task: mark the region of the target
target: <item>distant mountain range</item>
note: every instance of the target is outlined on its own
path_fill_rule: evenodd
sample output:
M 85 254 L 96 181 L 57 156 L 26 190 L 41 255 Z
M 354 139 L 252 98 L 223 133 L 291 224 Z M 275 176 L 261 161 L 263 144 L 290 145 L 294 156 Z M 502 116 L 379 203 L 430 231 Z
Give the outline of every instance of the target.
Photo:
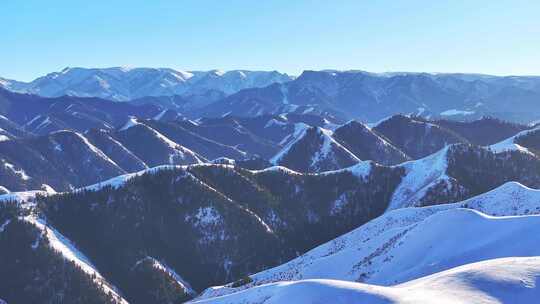
M 522 122 L 529 122 L 540 118 L 540 77 L 502 77 L 482 75 L 454 74 L 402 73 L 376 74 L 359 71 L 305 71 L 298 77 L 291 81 L 266 87 L 242 90 L 201 110 L 198 114 L 204 116 L 218 116 L 230 113 L 235 115 L 250 116 L 266 113 L 298 112 L 305 113 L 327 113 L 345 119 L 356 119 L 367 122 L 374 122 L 397 113 L 412 114 L 433 118 L 474 119 L 487 115 Z
M 196 95 L 206 94 L 210 91 L 220 92 L 224 94 L 231 94 L 246 88 L 263 87 L 276 82 L 284 82 L 293 79 L 286 74 L 275 71 L 270 72 L 262 71 L 235 70 L 225 72 L 217 70 L 207 71 L 179 71 L 167 68 L 131 68 L 115 67 L 113 68 L 66 68 L 59 72 L 51 73 L 27 83 L 23 82 L 4 79 L 0 79 L 0 86 L 14 91 L 40 95 L 46 97 L 58 97 L 66 95 L 82 97 L 96 97 L 118 101 L 125 101 L 149 96 Z
M 372 73 L 361 71 L 305 71 L 297 78 L 275 71 L 270 72 L 238 70 L 223 72 L 217 70 L 184 72 L 165 68 L 107 68 L 101 69 L 67 68 L 59 72 L 51 73 L 28 83 L 4 79 L 0 79 L 0 86 L 12 91 L 36 94 L 47 97 L 57 97 L 65 95 L 84 97 L 96 97 L 118 101 L 129 101 L 135 104 L 151 103 L 175 110 L 190 118 L 207 117 L 220 117 L 224 115 L 249 116 L 289 113 L 322 115 L 343 120 L 355 119 L 365 122 L 374 122 L 394 114 L 412 114 L 430 118 L 443 118 L 473 120 L 486 115 L 517 122 L 526 123 L 540 120 L 540 76 L 496 76 L 476 74 L 381 73 Z
M 39 189 L 45 184 L 57 190 L 68 190 L 118 175 L 137 171 L 160 165 L 188 165 L 216 160 L 221 163 L 234 164 L 251 169 L 261 169 L 272 165 L 280 165 L 299 172 L 319 172 L 342 169 L 369 160 L 384 165 L 394 165 L 428 156 L 450 144 L 461 143 L 492 147 L 494 151 L 519 150 L 539 156 L 540 147 L 536 142 L 538 129 L 490 118 L 467 122 L 456 122 L 448 120 L 428 120 L 421 117 L 396 115 L 369 126 L 357 121 L 342 123 L 311 114 L 264 115 L 253 117 L 226 117 L 191 120 L 174 111 L 152 105 L 138 106 L 93 98 L 68 97 L 50 98 L 14 93 L 0 89 L 0 168 L 1 186 L 12 191 Z

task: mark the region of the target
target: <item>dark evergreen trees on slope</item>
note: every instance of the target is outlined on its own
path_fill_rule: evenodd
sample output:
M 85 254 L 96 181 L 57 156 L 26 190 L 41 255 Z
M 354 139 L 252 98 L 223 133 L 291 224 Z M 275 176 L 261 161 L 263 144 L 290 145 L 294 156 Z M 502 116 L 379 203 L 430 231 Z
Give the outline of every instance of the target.
M 318 245 L 324 240 L 329 240 L 358 226 L 383 213 L 386 208 L 393 189 L 397 186 L 404 172 L 399 168 L 390 168 L 372 164 L 362 164 L 358 166 L 370 166 L 369 172 L 366 176 L 355 174 L 356 168 L 317 175 L 296 173 L 286 169 L 275 168 L 259 171 L 249 171 L 238 167 L 234 169 L 222 166 L 190 166 L 189 171 L 235 201 L 239 201 L 265 221 L 280 238 L 285 248 L 292 248 L 296 252 L 304 252 Z
M 304 130 L 295 135 L 299 136 L 293 140 L 271 160 L 276 164 L 282 166 L 301 172 L 320 172 L 345 168 L 357 163 L 361 160 L 334 139 L 330 131 L 317 127 L 310 127 L 306 126 Z
M 351 152 L 357 156 L 360 160 L 372 160 L 381 164 L 391 165 L 400 163 L 411 159 L 407 155 L 396 147 L 387 139 L 368 128 L 363 124 L 353 120 L 338 128 L 334 132 L 333 137 Z
M 210 137 L 205 136 L 197 125 L 188 120 L 168 122 L 146 120 L 145 124 L 185 147 L 211 160 L 220 157 L 226 157 L 234 159 L 245 159 L 247 154 L 246 151 L 237 147 L 229 145 L 223 140 L 221 140 L 220 136 L 226 136 L 225 130 L 214 130 L 214 134 Z
M 538 130 L 531 130 L 530 132 L 526 132 L 526 134 L 518 136 L 514 139 L 514 142 L 519 145 L 526 148 L 532 153 L 533 153 L 538 157 L 540 157 L 540 129 L 536 129 Z
M 374 127 L 373 130 L 389 139 L 393 144 L 410 157 L 414 159 L 418 159 L 434 153 L 438 151 L 447 145 L 455 143 L 468 143 L 467 139 L 452 131 L 426 121 L 412 117 L 401 115 L 396 115 L 385 120 Z
M 131 290 L 136 282 L 132 281 L 130 271 L 138 261 L 148 256 L 163 261 L 199 290 L 210 285 L 224 282 L 282 261 L 281 256 L 292 256 L 292 252 L 282 255 L 277 236 L 258 216 L 237 202 L 228 198 L 185 171 L 178 169 L 142 176 L 134 179 L 125 186 L 115 190 L 107 188 L 97 192 L 85 191 L 42 198 L 41 205 L 51 223 L 76 243 L 94 262 L 99 269 L 113 282 L 123 290 Z M 136 298 L 126 293 L 127 299 L 135 303 L 139 303 Z
M 484 148 L 467 145 L 456 145 L 451 148 L 448 160 L 448 174 L 457 179 L 470 190 L 470 195 L 476 195 L 493 189 L 509 181 L 516 181 L 521 183 L 526 186 L 534 188 L 540 188 L 540 159 L 529 154 L 518 151 L 509 151 L 496 154 Z
M 127 292 L 140 303 L 159 303 L 176 304 L 183 303 L 192 298 L 195 294 L 189 285 L 185 282 L 178 275 L 155 259 L 151 257 L 146 257 L 136 263 L 129 273 L 132 281 L 131 288 Z
M 484 117 L 478 120 L 470 121 L 438 120 L 431 122 L 445 128 L 449 129 L 457 133 L 461 136 L 467 139 L 470 143 L 483 146 L 494 144 L 512 136 L 529 128 L 525 125 L 517 124 L 490 117 Z
M 154 129 L 141 122 L 135 122 L 133 126 L 121 130 L 115 134 L 117 140 L 134 154 L 151 167 L 166 164 L 184 165 L 204 162 L 206 159 L 195 152 L 173 141 Z
M 233 147 L 253 155 L 258 155 L 262 157 L 269 158 L 277 152 L 278 148 L 277 144 L 260 137 L 254 134 L 242 124 L 241 120 L 231 117 L 226 117 L 219 119 L 203 119 L 200 124 L 195 124 L 188 122 L 176 122 L 176 124 L 180 125 L 190 131 L 210 140 L 224 144 L 228 146 Z M 232 157 L 227 155 L 223 154 L 219 156 Z
M 112 160 L 124 170 L 127 172 L 132 172 L 142 170 L 149 167 L 138 157 L 125 147 L 117 140 L 113 136 L 111 131 L 100 129 L 92 129 L 85 132 L 84 136 L 94 145 L 102 151 Z M 146 144 L 141 141 L 141 145 Z
M 74 263 L 68 260 L 50 246 L 46 235 L 32 224 L 18 217 L 18 211 L 13 208 L 13 204 L 5 204 L 0 207 L 0 264 L 0 298 L 10 303 L 16 304 L 31 303 L 43 303 L 47 304 L 64 303 L 94 304 L 111 303 L 122 303 L 120 298 L 104 290 L 103 286 Z
M 531 154 L 518 151 L 510 151 L 499 153 L 494 153 L 486 148 L 465 144 L 457 144 L 449 147 L 446 157 L 447 167 L 444 173 L 447 176 L 440 176 L 436 183 L 426 189 L 418 204 L 423 206 L 461 201 L 468 198 L 491 190 L 509 181 L 515 181 L 532 188 L 540 188 L 540 159 Z
M 135 178 L 119 189 L 105 188 L 99 191 L 81 191 L 41 198 L 39 204 L 52 224 L 77 244 L 109 279 L 126 292 L 126 299 L 139 304 L 134 294 L 128 291 L 136 289 L 137 283 L 130 274 L 134 265 L 143 258 L 150 256 L 166 264 L 199 291 L 210 285 L 223 283 L 283 262 L 302 252 L 352 229 L 381 214 L 386 208 L 391 189 L 398 183 L 403 172 L 394 168 L 374 167 L 372 176 L 364 178 L 347 171 L 318 176 L 268 170 L 259 172 L 219 165 L 196 165 L 183 169 L 165 170 Z
M 28 132 L 23 129 L 23 127 L 14 122 L 10 120 L 6 117 L 2 115 L 0 115 L 0 138 L 1 138 L 3 134 L 5 137 L 12 139 L 25 137 L 30 135 Z

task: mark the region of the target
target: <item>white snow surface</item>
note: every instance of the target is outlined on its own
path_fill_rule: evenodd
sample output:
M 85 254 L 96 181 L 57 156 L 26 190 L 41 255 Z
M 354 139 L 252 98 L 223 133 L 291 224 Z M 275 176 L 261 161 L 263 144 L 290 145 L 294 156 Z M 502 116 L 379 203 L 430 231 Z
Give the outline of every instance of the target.
M 211 161 L 212 164 L 221 164 L 230 165 L 234 166 L 236 163 L 237 162 L 233 159 L 225 157 L 220 157 Z
M 109 186 L 115 189 L 122 187 L 132 178 L 146 174 L 152 174 L 158 172 L 162 170 L 169 170 L 181 168 L 185 168 L 185 166 L 167 165 L 162 165 L 160 166 L 154 167 L 136 172 L 122 175 L 118 176 L 112 178 L 95 184 L 83 187 L 76 190 L 81 190 L 98 191 L 105 187 Z
M 540 223 L 540 196 L 540 190 L 531 189 L 515 182 L 509 182 L 489 192 L 458 203 L 418 208 L 404 208 L 391 211 L 342 236 L 317 247 L 310 251 L 286 263 L 250 276 L 254 282 L 237 288 L 232 288 L 228 285 L 208 288 L 200 297 L 202 299 L 225 295 L 255 286 L 281 281 L 316 279 L 328 279 L 352 281 L 388 286 L 402 283 L 462 265 L 489 259 L 517 256 L 540 256 L 540 234 L 532 233 Z
M 347 168 L 337 170 L 321 172 L 322 173 L 317 173 L 315 174 L 325 175 L 338 173 L 345 172 L 349 172 L 356 176 L 361 178 L 365 178 L 369 176 L 371 172 L 372 168 L 372 167 L 376 165 L 373 161 L 369 160 L 365 161 L 360 161 L 359 163 Z
M 258 174 L 256 173 L 273 172 L 282 172 L 293 175 L 298 175 L 303 174 L 298 172 L 297 172 L 286 167 L 280 166 L 274 166 L 259 170 L 249 170 L 253 173 Z
M 447 110 L 440 113 L 440 115 L 445 116 L 466 115 L 471 115 L 475 113 L 474 111 L 467 111 L 463 110 L 451 109 L 452 110 Z
M 447 156 L 449 145 L 439 151 L 422 159 L 405 162 L 397 166 L 405 169 L 406 174 L 394 192 L 390 201 L 388 209 L 389 210 L 413 206 L 416 202 L 418 200 L 422 198 L 427 190 L 438 182 L 450 178 L 446 175 L 447 165 Z
M 195 299 L 192 303 L 237 304 L 283 304 L 287 303 L 304 304 L 326 303 L 341 304 L 469 304 L 536 303 L 540 295 L 540 288 L 536 285 L 540 278 L 540 257 L 515 257 L 489 260 L 458 267 L 399 285 L 388 287 L 343 281 L 322 279 L 272 283 L 242 291 L 231 295 L 204 300 Z
M 6 194 L 0 195 L 0 203 L 5 202 L 9 202 L 24 203 L 33 201 L 37 195 L 45 195 L 49 194 L 45 191 L 41 190 L 30 190 L 32 191 L 11 192 Z
M 135 117 L 130 117 L 126 123 L 125 122 L 124 126 L 119 129 L 119 131 L 124 131 L 130 128 L 139 124 L 140 124 Z
M 27 175 L 25 171 L 22 169 L 16 169 L 14 165 L 5 161 L 3 161 L 3 163 L 4 167 L 10 170 L 15 174 L 19 176 L 22 180 L 29 180 L 31 177 Z
M 527 135 L 531 133 L 540 131 L 540 126 L 529 130 L 524 130 L 513 136 L 495 144 L 488 146 L 493 152 L 498 153 L 509 151 L 520 151 L 525 153 L 532 154 L 527 148 L 520 145 L 515 142 L 517 138 Z

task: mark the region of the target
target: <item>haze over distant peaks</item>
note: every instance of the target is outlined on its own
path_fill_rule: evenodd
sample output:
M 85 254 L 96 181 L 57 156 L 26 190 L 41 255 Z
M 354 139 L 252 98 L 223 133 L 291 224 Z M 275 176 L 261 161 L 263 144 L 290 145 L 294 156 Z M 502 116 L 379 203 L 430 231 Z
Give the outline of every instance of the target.
M 0 79 L 0 85 L 14 91 L 36 94 L 47 97 L 56 97 L 64 95 L 69 95 L 83 97 L 97 97 L 120 101 L 124 101 L 149 96 L 163 96 L 204 93 L 209 90 L 217 90 L 227 94 L 231 94 L 245 88 L 258 87 L 263 87 L 275 82 L 284 82 L 292 79 L 287 74 L 271 71 L 253 71 L 241 70 L 223 71 L 219 70 L 201 71 L 180 71 L 168 68 L 135 68 L 127 67 L 93 68 L 67 67 L 59 72 L 53 72 L 27 83 L 4 79 Z

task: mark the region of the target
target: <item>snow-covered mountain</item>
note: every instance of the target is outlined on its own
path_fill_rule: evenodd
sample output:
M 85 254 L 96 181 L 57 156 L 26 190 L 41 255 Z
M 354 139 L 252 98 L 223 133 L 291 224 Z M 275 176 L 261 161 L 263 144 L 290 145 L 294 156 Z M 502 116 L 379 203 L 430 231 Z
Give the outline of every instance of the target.
M 411 158 L 398 148 L 388 139 L 383 135 L 378 133 L 359 122 L 353 120 L 335 129 L 333 137 L 345 147 L 359 158 L 363 160 L 371 160 L 384 165 L 389 165 L 401 163 L 410 159 Z
M 206 162 L 206 158 L 186 147 L 179 144 L 143 122 L 132 117 L 120 130 L 109 131 L 98 129 L 93 129 L 83 133 L 65 130 L 53 132 L 45 136 L 9 140 L 0 142 L 0 174 L 2 186 L 12 191 L 16 191 L 39 188 L 41 184 L 48 184 L 58 190 L 65 190 L 93 183 L 125 173 L 138 171 L 153 166 L 168 164 L 184 165 Z M 231 151 L 236 153 L 240 158 L 244 156 L 242 152 L 230 147 L 206 140 L 200 136 L 197 146 L 193 140 L 186 143 L 203 151 L 210 149 L 223 152 Z M 167 126 L 165 123 L 157 126 Z
M 110 100 L 125 101 L 150 96 L 197 95 L 204 94 L 209 91 L 218 91 L 228 95 L 246 88 L 263 87 L 276 82 L 281 83 L 292 79 L 288 75 L 274 71 L 258 71 L 236 70 L 224 72 L 219 70 L 205 71 L 179 71 L 167 68 L 134 68 L 115 67 L 111 68 L 66 68 L 59 72 L 54 72 L 27 83 L 7 80 L 0 80 L 0 86 L 13 91 L 35 94 L 47 97 L 57 97 L 65 95 L 84 97 L 97 97 Z
M 82 134 L 71 131 L 58 131 L 45 136 L 28 139 L 19 139 L 0 142 L 0 175 L 3 186 L 12 191 L 31 189 L 39 189 L 42 184 L 47 184 L 58 190 L 64 190 L 74 186 L 79 186 L 115 176 L 127 172 L 94 145 Z
M 529 233 L 540 220 L 539 215 L 531 215 L 540 213 L 540 190 L 531 189 L 511 181 L 489 192 L 458 203 L 420 208 L 408 208 L 391 211 L 344 235 L 318 247 L 289 262 L 274 268 L 250 276 L 250 282 L 240 287 L 227 286 L 210 288 L 201 295 L 201 299 L 208 298 L 231 293 L 258 285 L 282 281 L 294 281 L 310 279 L 326 279 L 352 281 L 387 286 L 404 283 L 456 267 L 467 264 L 495 258 L 518 256 L 538 256 L 540 252 L 536 245 L 540 240 L 536 235 Z
M 362 160 L 370 160 L 385 165 L 397 164 L 412 159 L 381 134 L 376 132 L 359 122 L 351 121 L 338 127 L 333 131 L 320 127 L 312 127 L 303 123 L 295 123 L 294 131 L 282 139 L 283 148 L 269 160 L 274 164 L 287 167 L 302 172 L 320 172 L 345 168 L 357 163 Z
M 307 71 L 294 81 L 276 72 L 180 72 L 168 69 L 75 69 L 45 76 L 29 84 L 0 79 L 0 106 L 0 276 L 10 279 L 0 286 L 0 301 L 28 303 L 45 302 L 106 303 L 180 303 L 203 293 L 195 300 L 210 303 L 311 303 L 315 302 L 376 303 L 433 303 L 433 299 L 450 303 L 532 302 L 539 296 L 540 258 L 540 189 L 540 162 L 540 130 L 537 126 L 511 123 L 490 117 L 474 118 L 488 112 L 535 117 L 539 80 L 534 77 L 495 77 L 483 75 L 402 73 L 375 74 L 358 71 Z M 38 94 L 99 96 L 116 100 L 74 96 L 49 97 L 11 92 L 26 86 Z M 368 124 L 348 118 L 359 118 L 379 122 Z M 447 118 L 463 117 L 467 121 L 453 121 Z
M 531 129 L 522 131 L 517 134 L 499 142 L 488 147 L 496 153 L 507 151 L 521 151 L 525 153 L 535 154 L 540 156 L 540 125 Z
M 376 278 L 392 278 L 388 274 L 394 268 L 400 266 L 404 275 L 409 268 L 414 273 L 431 273 L 446 265 L 453 267 L 452 253 L 461 258 L 490 258 L 489 252 L 496 257 L 506 248 L 510 254 L 525 254 L 531 250 L 529 244 L 538 242 L 530 232 L 538 225 L 536 216 L 499 219 L 458 208 L 467 207 L 491 215 L 515 215 L 537 213 L 538 193 L 514 183 L 507 184 L 493 192 L 458 204 L 403 209 L 399 207 L 443 204 L 490 190 L 508 181 L 519 180 L 529 186 L 540 187 L 540 162 L 536 157 L 517 151 L 496 154 L 486 149 L 461 144 L 450 146 L 427 158 L 393 166 L 383 166 L 371 161 L 362 161 L 349 168 L 315 174 L 304 174 L 282 167 L 272 167 L 261 170 L 247 170 L 234 161 L 218 161 L 214 164 L 199 164 L 184 166 L 163 166 L 121 176 L 67 193 L 40 195 L 36 192 L 7 194 L 6 199 L 33 200 L 34 204 L 20 204 L 24 206 L 40 206 L 38 213 L 47 219 L 49 224 L 79 247 L 102 273 L 109 273 L 128 300 L 151 296 L 143 286 L 176 286 L 179 292 L 160 294 L 173 298 L 186 296 L 181 285 L 167 279 L 173 271 L 183 278 L 199 292 L 209 286 L 235 281 L 234 286 L 244 285 L 250 281 L 245 275 L 279 265 L 317 246 L 356 229 L 375 226 L 351 241 L 328 243 L 333 252 L 322 252 L 329 261 L 336 257 L 328 273 L 350 269 L 367 257 L 367 262 L 351 275 L 360 277 L 365 272 Z M 143 269 L 132 270 L 138 261 L 149 257 L 158 260 L 169 272 L 151 262 Z M 342 265 L 337 262 L 348 245 L 353 246 L 350 254 L 359 259 L 353 265 L 345 258 Z M 140 127 L 146 121 L 132 121 L 122 133 Z M 418 252 L 432 254 L 426 263 L 418 263 Z M 457 189 L 435 181 L 454 180 Z M 302 263 L 301 267 L 318 264 L 318 255 L 308 263 Z M 442 240 L 446 241 L 440 252 L 434 244 Z M 478 231 L 481 238 L 471 238 L 471 231 Z M 512 242 L 516 235 L 524 237 L 518 242 Z M 391 268 L 392 258 L 399 265 Z M 513 245 L 502 247 L 500 242 Z M 438 263 L 437 257 L 446 261 Z
M 216 70 L 208 71 L 181 71 L 165 68 L 116 68 L 69 68 L 46 75 L 28 83 L 0 79 L 0 86 L 11 91 L 30 93 L 50 97 L 66 95 L 101 98 L 120 101 L 134 100 L 137 104 L 149 103 L 162 105 L 193 116 L 210 116 L 219 117 L 228 113 L 238 116 L 250 116 L 287 113 L 329 115 L 346 120 L 355 119 L 367 122 L 373 122 L 398 113 L 413 114 L 433 118 L 443 118 L 471 120 L 487 115 L 514 121 L 527 123 L 540 119 L 540 113 L 535 106 L 540 94 L 540 77 L 526 76 L 501 77 L 497 76 L 465 74 L 391 73 L 378 74 L 361 71 L 304 71 L 297 79 L 276 71 L 258 71 L 236 70 L 224 72 Z
M 132 117 L 119 131 L 117 135 L 120 141 L 135 154 L 140 156 L 148 166 L 155 166 L 165 164 L 178 165 L 200 163 L 205 162 L 205 158 L 185 147 L 175 142 L 154 129 L 138 121 Z M 144 141 L 145 145 L 139 143 Z
M 165 109 L 154 105 L 143 105 L 137 106 L 127 103 L 121 103 L 95 98 L 86 98 L 65 96 L 56 98 L 47 98 L 34 95 L 14 93 L 4 89 L 0 88 L 0 115 L 9 120 L 13 124 L 20 126 L 25 132 L 37 135 L 46 135 L 51 132 L 65 129 L 83 132 L 91 128 L 113 129 L 121 125 L 131 116 L 136 116 L 140 118 L 154 118 Z M 2 122 L 3 118 L 0 122 L 0 128 Z
M 352 304 L 414 304 L 450 303 L 457 304 L 480 303 L 491 304 L 514 303 L 534 303 L 540 296 L 540 289 L 535 284 L 540 278 L 540 257 L 515 257 L 483 261 L 458 267 L 405 283 L 389 287 L 345 281 L 321 279 L 277 282 L 264 285 L 221 297 L 204 300 L 195 300 L 189 303 L 236 304 L 236 303 L 251 304 L 266 303 L 271 304 L 294 303 L 302 304 L 321 303 Z
M 411 158 L 416 159 L 432 154 L 450 144 L 459 143 L 469 143 L 466 139 L 457 133 L 449 129 L 440 126 L 430 121 L 427 121 L 420 118 L 402 115 L 394 115 L 375 124 L 372 128 L 374 131 L 384 136 L 392 143 Z
M 324 71 L 305 71 L 298 77 L 291 81 L 262 88 L 243 90 L 207 107 L 202 113 L 208 115 L 220 116 L 228 112 L 240 116 L 251 116 L 265 114 L 280 114 L 286 112 L 304 111 L 315 113 L 332 113 L 345 119 L 356 119 L 368 122 L 373 122 L 397 113 L 414 114 L 430 117 L 473 119 L 488 115 L 527 123 L 540 118 L 540 110 L 535 106 L 540 94 L 540 77 L 503 77 L 479 75 L 411 73 L 394 73 L 378 74 L 359 71 L 342 71 L 326 70 Z
M 361 161 L 360 159 L 333 138 L 333 132 L 329 130 L 318 127 L 311 127 L 301 123 L 298 128 L 291 136 L 284 148 L 270 160 L 273 164 L 287 167 L 302 172 L 319 172 L 339 169 L 351 166 Z
M 234 281 L 233 285 L 219 289 L 221 293 L 230 287 L 266 283 L 249 275 L 299 257 L 280 269 L 268 282 L 290 279 L 297 280 L 297 284 L 312 284 L 307 279 L 363 280 L 372 289 L 393 290 L 398 287 L 381 287 L 442 273 L 449 268 L 482 260 L 513 255 L 537 255 L 530 245 L 540 241 L 522 231 L 535 229 L 538 210 L 538 192 L 508 181 L 517 181 L 530 187 L 540 187 L 540 164 L 537 128 L 486 119 L 458 123 L 397 114 L 370 126 L 356 121 L 343 122 L 328 115 L 283 113 L 250 117 L 227 116 L 191 120 L 173 110 L 77 97 L 45 98 L 0 90 L 0 121 L 5 139 L 0 142 L 0 194 L 0 206 L 9 206 L 6 218 L 0 213 L 0 224 L 15 220 L 13 210 L 26 214 L 28 207 L 49 224 L 46 231 L 67 239 L 102 276 L 101 283 L 114 282 L 126 300 L 141 299 L 148 303 L 185 300 L 209 286 Z M 522 148 L 501 150 L 476 146 L 481 143 L 492 144 L 517 132 L 505 142 Z M 9 251 L 9 262 L 26 248 Z M 17 266 L 15 270 L 25 273 L 34 268 Z M 470 231 L 478 231 L 482 238 L 470 238 Z M 501 132 L 484 138 L 482 134 L 493 130 Z M 520 215 L 516 218 L 492 218 L 509 215 Z M 181 242 L 178 235 L 169 231 L 182 231 Z M 44 269 L 55 266 L 44 262 Z M 27 238 L 15 242 L 24 245 Z M 167 291 L 155 294 L 154 289 Z

